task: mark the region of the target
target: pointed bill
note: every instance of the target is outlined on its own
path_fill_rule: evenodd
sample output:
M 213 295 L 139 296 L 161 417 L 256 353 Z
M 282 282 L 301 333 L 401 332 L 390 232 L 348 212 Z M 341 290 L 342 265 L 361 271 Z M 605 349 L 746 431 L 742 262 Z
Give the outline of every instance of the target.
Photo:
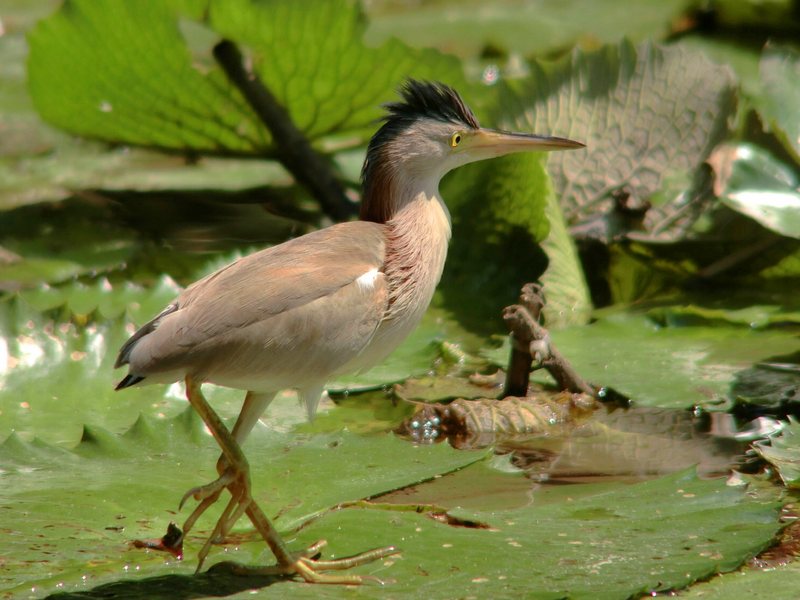
M 502 131 L 489 129 L 480 129 L 474 133 L 468 148 L 479 151 L 482 155 L 497 156 L 515 152 L 536 151 L 553 151 L 585 148 L 583 143 L 564 138 Z

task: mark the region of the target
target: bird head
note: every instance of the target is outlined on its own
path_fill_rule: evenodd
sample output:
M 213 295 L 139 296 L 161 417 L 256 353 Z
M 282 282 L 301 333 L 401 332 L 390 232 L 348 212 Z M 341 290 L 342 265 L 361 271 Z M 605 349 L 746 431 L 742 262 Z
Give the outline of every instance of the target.
M 509 132 L 481 127 L 476 117 L 454 89 L 442 83 L 420 81 L 409 79 L 400 90 L 402 100 L 384 105 L 387 111 L 383 124 L 371 140 L 362 172 L 364 187 L 364 200 L 361 213 L 362 219 L 382 221 L 386 219 L 387 209 L 380 206 L 392 187 L 436 186 L 446 173 L 465 164 L 517 152 L 562 150 L 582 148 L 582 143 L 563 138 L 533 134 Z M 372 197 L 380 194 L 384 199 Z

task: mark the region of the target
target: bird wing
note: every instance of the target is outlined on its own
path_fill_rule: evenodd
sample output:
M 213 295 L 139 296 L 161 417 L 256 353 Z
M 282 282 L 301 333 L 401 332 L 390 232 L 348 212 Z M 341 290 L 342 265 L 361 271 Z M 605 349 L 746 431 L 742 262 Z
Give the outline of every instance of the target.
M 131 373 L 143 376 L 154 373 L 202 369 L 209 372 L 225 369 L 237 371 L 232 361 L 244 366 L 252 356 L 282 364 L 289 358 L 304 360 L 297 352 L 318 343 L 321 351 L 353 353 L 367 344 L 384 313 L 388 301 L 382 272 L 385 250 L 383 225 L 360 221 L 335 225 L 242 258 L 190 286 L 156 318 L 136 332 L 120 351 L 116 366 L 130 364 Z

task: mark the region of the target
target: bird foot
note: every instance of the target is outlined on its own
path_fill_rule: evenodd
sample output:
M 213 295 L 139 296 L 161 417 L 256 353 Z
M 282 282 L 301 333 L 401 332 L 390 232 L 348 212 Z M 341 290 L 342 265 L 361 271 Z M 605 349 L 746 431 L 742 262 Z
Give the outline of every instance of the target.
M 293 555 L 293 561 L 284 565 L 280 564 L 261 567 L 248 566 L 228 561 L 216 564 L 209 570 L 215 572 L 223 570 L 236 575 L 251 576 L 293 576 L 298 575 L 307 583 L 356 585 L 370 583 L 376 583 L 383 586 L 387 582 L 376 577 L 367 575 L 347 574 L 330 574 L 325 571 L 338 571 L 345 570 L 376 561 L 394 555 L 399 554 L 399 550 L 393 546 L 374 549 L 349 557 L 331 560 L 320 560 L 320 550 L 328 543 L 324 540 L 320 540 L 303 551 Z
M 186 492 L 181 500 L 180 507 L 191 497 L 200 502 L 184 523 L 183 530 L 184 537 L 188 534 L 202 514 L 209 508 L 216 503 L 224 489 L 228 489 L 232 497 L 218 519 L 213 531 L 204 544 L 199 553 L 197 570 L 200 570 L 213 544 L 223 542 L 231 529 L 247 509 L 252 501 L 250 494 L 250 483 L 248 470 L 238 470 L 232 467 L 227 467 L 222 473 L 219 478 L 207 484 L 193 488 Z
M 206 500 L 213 498 L 212 503 L 217 500 L 221 492 L 233 482 L 237 479 L 237 474 L 230 468 L 224 471 L 216 480 L 204 485 L 192 488 L 184 494 L 179 503 L 179 510 L 181 510 L 188 499 L 193 498 L 198 501 L 204 502 Z

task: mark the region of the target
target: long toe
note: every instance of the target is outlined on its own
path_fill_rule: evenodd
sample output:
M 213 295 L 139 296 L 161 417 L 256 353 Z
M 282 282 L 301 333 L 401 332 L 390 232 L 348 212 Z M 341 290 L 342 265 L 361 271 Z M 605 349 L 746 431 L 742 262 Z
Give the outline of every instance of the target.
M 216 480 L 204 485 L 192 488 L 184 494 L 179 504 L 179 510 L 182 509 L 185 503 L 190 497 L 201 502 L 209 498 L 213 497 L 215 502 L 222 491 L 237 479 L 237 473 L 230 469 L 226 469 Z
M 291 563 L 284 565 L 272 565 L 264 567 L 247 566 L 229 562 L 220 563 L 211 568 L 216 571 L 223 569 L 238 575 L 251 576 L 299 576 L 308 583 L 349 585 L 376 584 L 382 585 L 386 582 L 374 576 L 355 574 L 328 573 L 327 571 L 340 571 L 371 563 L 399 553 L 398 549 L 392 546 L 370 550 L 350 557 L 331 560 L 319 560 L 318 555 L 325 542 L 321 541 L 314 544 L 296 555 Z

